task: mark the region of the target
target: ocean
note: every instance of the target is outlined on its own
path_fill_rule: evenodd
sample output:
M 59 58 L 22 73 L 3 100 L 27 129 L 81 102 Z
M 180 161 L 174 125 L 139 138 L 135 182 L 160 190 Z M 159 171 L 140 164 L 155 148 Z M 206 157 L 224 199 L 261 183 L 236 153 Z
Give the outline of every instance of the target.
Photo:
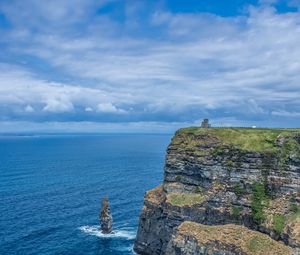
M 17 254 L 87 254 L 119 255 L 128 254 L 133 254 L 132 248 L 136 234 L 140 212 L 143 205 L 144 192 L 160 184 L 163 177 L 163 168 L 166 148 L 170 141 L 172 135 L 151 135 L 131 134 L 129 135 L 41 135 L 19 136 L 0 136 L 0 193 L 1 197 L 0 208 L 0 255 Z M 109 198 L 113 219 L 114 234 L 108 235 L 101 234 L 98 217 L 101 204 L 101 199 L 104 195 Z

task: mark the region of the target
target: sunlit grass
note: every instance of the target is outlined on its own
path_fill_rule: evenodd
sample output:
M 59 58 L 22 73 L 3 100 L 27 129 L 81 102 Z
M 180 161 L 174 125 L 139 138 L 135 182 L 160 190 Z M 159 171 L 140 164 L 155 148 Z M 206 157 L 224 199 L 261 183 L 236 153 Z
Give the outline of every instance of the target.
M 268 150 L 272 150 L 276 149 L 276 139 L 280 136 L 289 138 L 298 132 L 300 135 L 300 129 L 280 129 L 240 128 L 208 128 L 191 127 L 180 129 L 177 133 L 177 139 L 175 135 L 174 143 L 179 143 L 185 140 L 186 145 L 189 147 L 197 146 L 199 143 L 195 137 L 203 135 L 209 135 L 218 139 L 224 144 L 237 145 L 240 149 L 250 151 L 257 151 L 259 152 Z
M 204 195 L 197 193 L 189 193 L 191 194 L 183 193 L 169 193 L 167 196 L 167 201 L 173 205 L 178 206 L 191 206 L 196 204 L 200 204 L 206 200 L 206 198 Z

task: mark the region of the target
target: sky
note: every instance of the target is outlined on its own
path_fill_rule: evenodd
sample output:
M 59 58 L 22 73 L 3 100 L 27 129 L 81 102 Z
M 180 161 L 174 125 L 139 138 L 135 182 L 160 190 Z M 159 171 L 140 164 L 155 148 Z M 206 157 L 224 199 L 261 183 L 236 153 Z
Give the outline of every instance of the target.
M 300 0 L 129 0 L 0 0 L 0 132 L 162 132 L 171 132 L 181 127 L 198 125 L 203 118 L 209 118 L 213 126 L 300 127 Z

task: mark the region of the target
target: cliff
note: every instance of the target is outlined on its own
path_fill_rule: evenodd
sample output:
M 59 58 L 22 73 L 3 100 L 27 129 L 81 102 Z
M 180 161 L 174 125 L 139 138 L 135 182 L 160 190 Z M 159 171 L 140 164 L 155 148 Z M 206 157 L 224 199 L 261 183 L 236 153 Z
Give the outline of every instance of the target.
M 231 254 L 299 254 L 300 244 L 300 129 L 253 129 L 231 128 L 186 128 L 177 131 L 167 150 L 163 184 L 156 188 L 146 193 L 144 205 L 141 213 L 138 231 L 134 249 L 138 254 L 150 255 L 157 254 Z

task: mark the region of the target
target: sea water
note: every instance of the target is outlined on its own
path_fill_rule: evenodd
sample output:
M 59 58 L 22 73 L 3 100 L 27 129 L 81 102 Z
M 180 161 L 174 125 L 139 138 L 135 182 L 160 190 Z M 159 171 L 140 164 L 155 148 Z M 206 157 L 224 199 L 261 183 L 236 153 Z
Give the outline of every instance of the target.
M 132 248 L 137 229 L 140 211 L 143 204 L 143 198 L 145 191 L 160 184 L 163 177 L 163 167 L 166 147 L 170 141 L 171 135 L 41 135 L 19 136 L 0 136 L 0 193 L 1 197 L 0 206 L 0 254 L 101 254 L 106 255 L 133 254 Z M 113 220 L 114 233 L 109 235 L 103 235 L 99 229 L 99 223 L 98 216 L 101 204 L 101 199 L 105 196 L 109 197 Z

